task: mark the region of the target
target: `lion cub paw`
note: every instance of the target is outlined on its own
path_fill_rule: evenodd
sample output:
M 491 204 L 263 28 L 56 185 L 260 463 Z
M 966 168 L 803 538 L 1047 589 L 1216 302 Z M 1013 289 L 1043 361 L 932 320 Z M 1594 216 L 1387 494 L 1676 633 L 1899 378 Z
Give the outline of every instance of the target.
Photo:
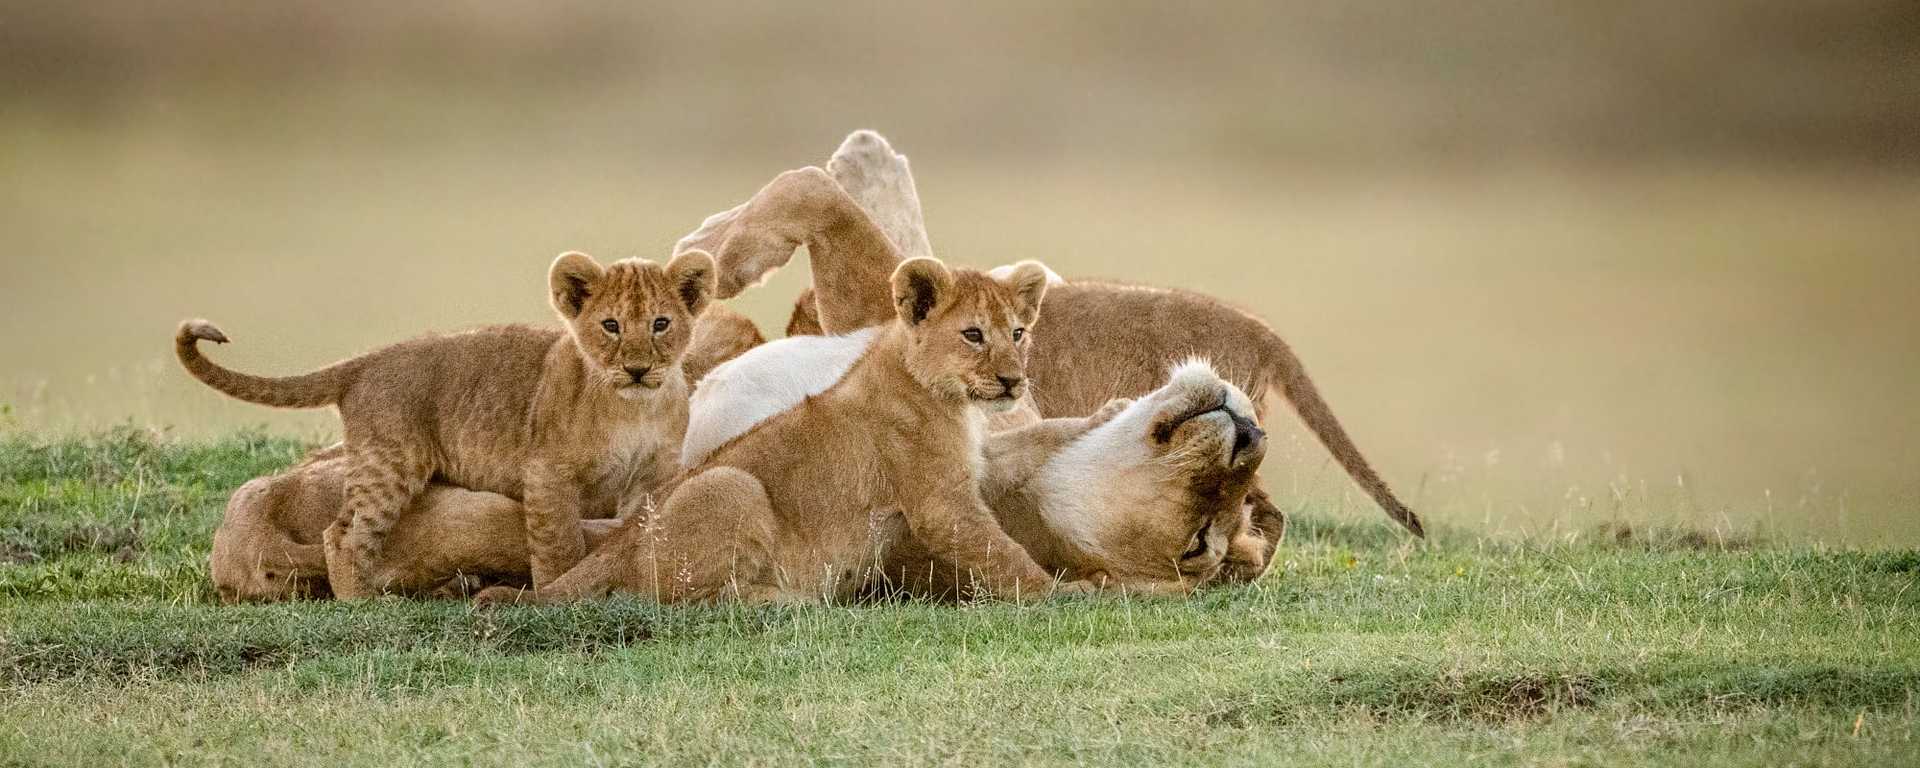
M 359 570 L 354 565 L 352 556 L 343 548 L 346 534 L 346 526 L 337 522 L 324 529 L 322 535 L 323 550 L 329 588 L 337 600 L 360 600 L 376 596 L 364 587 Z
M 1096 595 L 1102 591 L 1102 587 L 1090 581 L 1079 580 L 1067 582 L 1057 582 L 1053 584 L 1047 594 L 1051 597 Z

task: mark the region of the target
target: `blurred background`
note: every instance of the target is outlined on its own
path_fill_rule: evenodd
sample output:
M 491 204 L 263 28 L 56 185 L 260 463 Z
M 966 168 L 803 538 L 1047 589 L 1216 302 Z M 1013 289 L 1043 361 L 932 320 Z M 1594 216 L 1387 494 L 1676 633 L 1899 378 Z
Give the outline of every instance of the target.
M 403 337 L 494 321 L 545 321 L 544 267 L 561 250 L 657 258 L 706 215 L 740 202 L 780 170 L 820 162 L 852 128 L 879 128 L 912 158 L 937 253 L 976 267 L 1038 257 L 1068 276 L 1105 276 L 1209 291 L 1264 316 L 1294 344 L 1352 433 L 1400 492 L 1434 522 L 1513 536 L 1591 536 L 1601 524 L 1668 525 L 1869 547 L 1920 544 L 1920 7 L 1909 0 L 1620 2 L 1141 2 L 765 3 L 35 2 L 0 2 L 0 429 L 49 434 L 131 423 L 199 437 L 253 425 L 320 438 L 338 431 L 331 412 L 278 412 L 226 400 L 190 381 L 170 359 L 170 332 L 184 316 L 212 317 L 236 339 L 214 355 L 246 371 L 294 373 Z M 1371 520 L 1379 514 L 1288 421 L 1266 460 L 1269 485 L 1292 505 Z M 806 274 L 792 268 L 734 303 L 776 335 Z

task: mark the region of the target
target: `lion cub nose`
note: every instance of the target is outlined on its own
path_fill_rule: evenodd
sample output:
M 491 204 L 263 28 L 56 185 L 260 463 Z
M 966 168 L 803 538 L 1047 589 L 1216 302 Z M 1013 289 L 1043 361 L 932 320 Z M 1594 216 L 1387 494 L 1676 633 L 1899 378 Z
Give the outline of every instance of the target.
M 1024 377 L 1018 377 L 996 376 L 1005 393 L 1011 395 L 1024 381 Z
M 646 374 L 650 372 L 651 368 L 650 366 L 633 367 L 629 366 L 624 369 L 634 383 L 641 383 Z

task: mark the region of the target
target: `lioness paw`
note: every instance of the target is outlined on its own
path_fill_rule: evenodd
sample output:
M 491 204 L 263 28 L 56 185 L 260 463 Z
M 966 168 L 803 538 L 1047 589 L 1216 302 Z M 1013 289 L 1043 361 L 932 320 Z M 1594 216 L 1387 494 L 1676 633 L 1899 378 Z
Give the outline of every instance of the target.
M 473 602 L 476 607 L 489 607 L 499 605 L 512 605 L 521 603 L 531 596 L 528 590 L 515 587 L 501 585 L 487 588 L 474 597 Z
M 1134 401 L 1130 398 L 1113 398 L 1088 417 L 1088 426 L 1092 427 L 1106 423 L 1130 407 Z

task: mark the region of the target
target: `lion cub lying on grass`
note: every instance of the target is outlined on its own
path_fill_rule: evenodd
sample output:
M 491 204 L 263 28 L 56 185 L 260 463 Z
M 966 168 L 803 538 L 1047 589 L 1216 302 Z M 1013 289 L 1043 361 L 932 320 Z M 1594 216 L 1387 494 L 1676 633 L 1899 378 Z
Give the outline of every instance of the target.
M 979 496 L 985 409 L 1007 409 L 1025 394 L 1025 350 L 1046 290 L 1045 268 L 1034 262 L 1018 264 L 1001 280 L 973 270 L 950 270 L 935 259 L 902 261 L 889 280 L 896 315 L 838 382 L 723 444 L 683 477 L 654 516 L 631 522 L 566 576 L 536 590 L 535 600 L 556 601 L 598 596 L 611 591 L 636 592 L 664 602 L 729 599 L 753 601 L 844 599 L 868 586 L 890 549 L 910 536 L 933 554 L 976 576 L 986 592 L 1001 598 L 1037 597 L 1060 587 L 1000 526 Z M 481 593 L 482 601 L 516 600 L 517 592 L 498 587 Z
M 672 477 L 687 416 L 687 382 L 680 368 L 695 322 L 715 292 L 713 261 L 705 252 L 686 252 L 664 266 L 633 258 L 603 267 L 584 254 L 568 253 L 555 260 L 549 274 L 552 303 L 566 325 L 565 331 L 523 326 L 501 326 L 407 341 L 306 374 L 282 378 L 255 377 L 220 367 L 199 354 L 197 340 L 228 341 L 222 331 L 205 321 L 185 321 L 176 335 L 176 354 L 189 373 L 215 389 L 245 401 L 290 408 L 339 407 L 350 462 L 339 516 L 326 533 L 328 579 L 336 596 L 352 599 L 376 594 L 390 586 L 372 577 L 384 543 L 399 518 L 435 478 L 467 490 L 492 492 L 523 501 L 534 584 L 544 584 L 570 569 L 586 552 L 580 521 L 585 509 L 613 508 L 625 494 L 649 491 Z

